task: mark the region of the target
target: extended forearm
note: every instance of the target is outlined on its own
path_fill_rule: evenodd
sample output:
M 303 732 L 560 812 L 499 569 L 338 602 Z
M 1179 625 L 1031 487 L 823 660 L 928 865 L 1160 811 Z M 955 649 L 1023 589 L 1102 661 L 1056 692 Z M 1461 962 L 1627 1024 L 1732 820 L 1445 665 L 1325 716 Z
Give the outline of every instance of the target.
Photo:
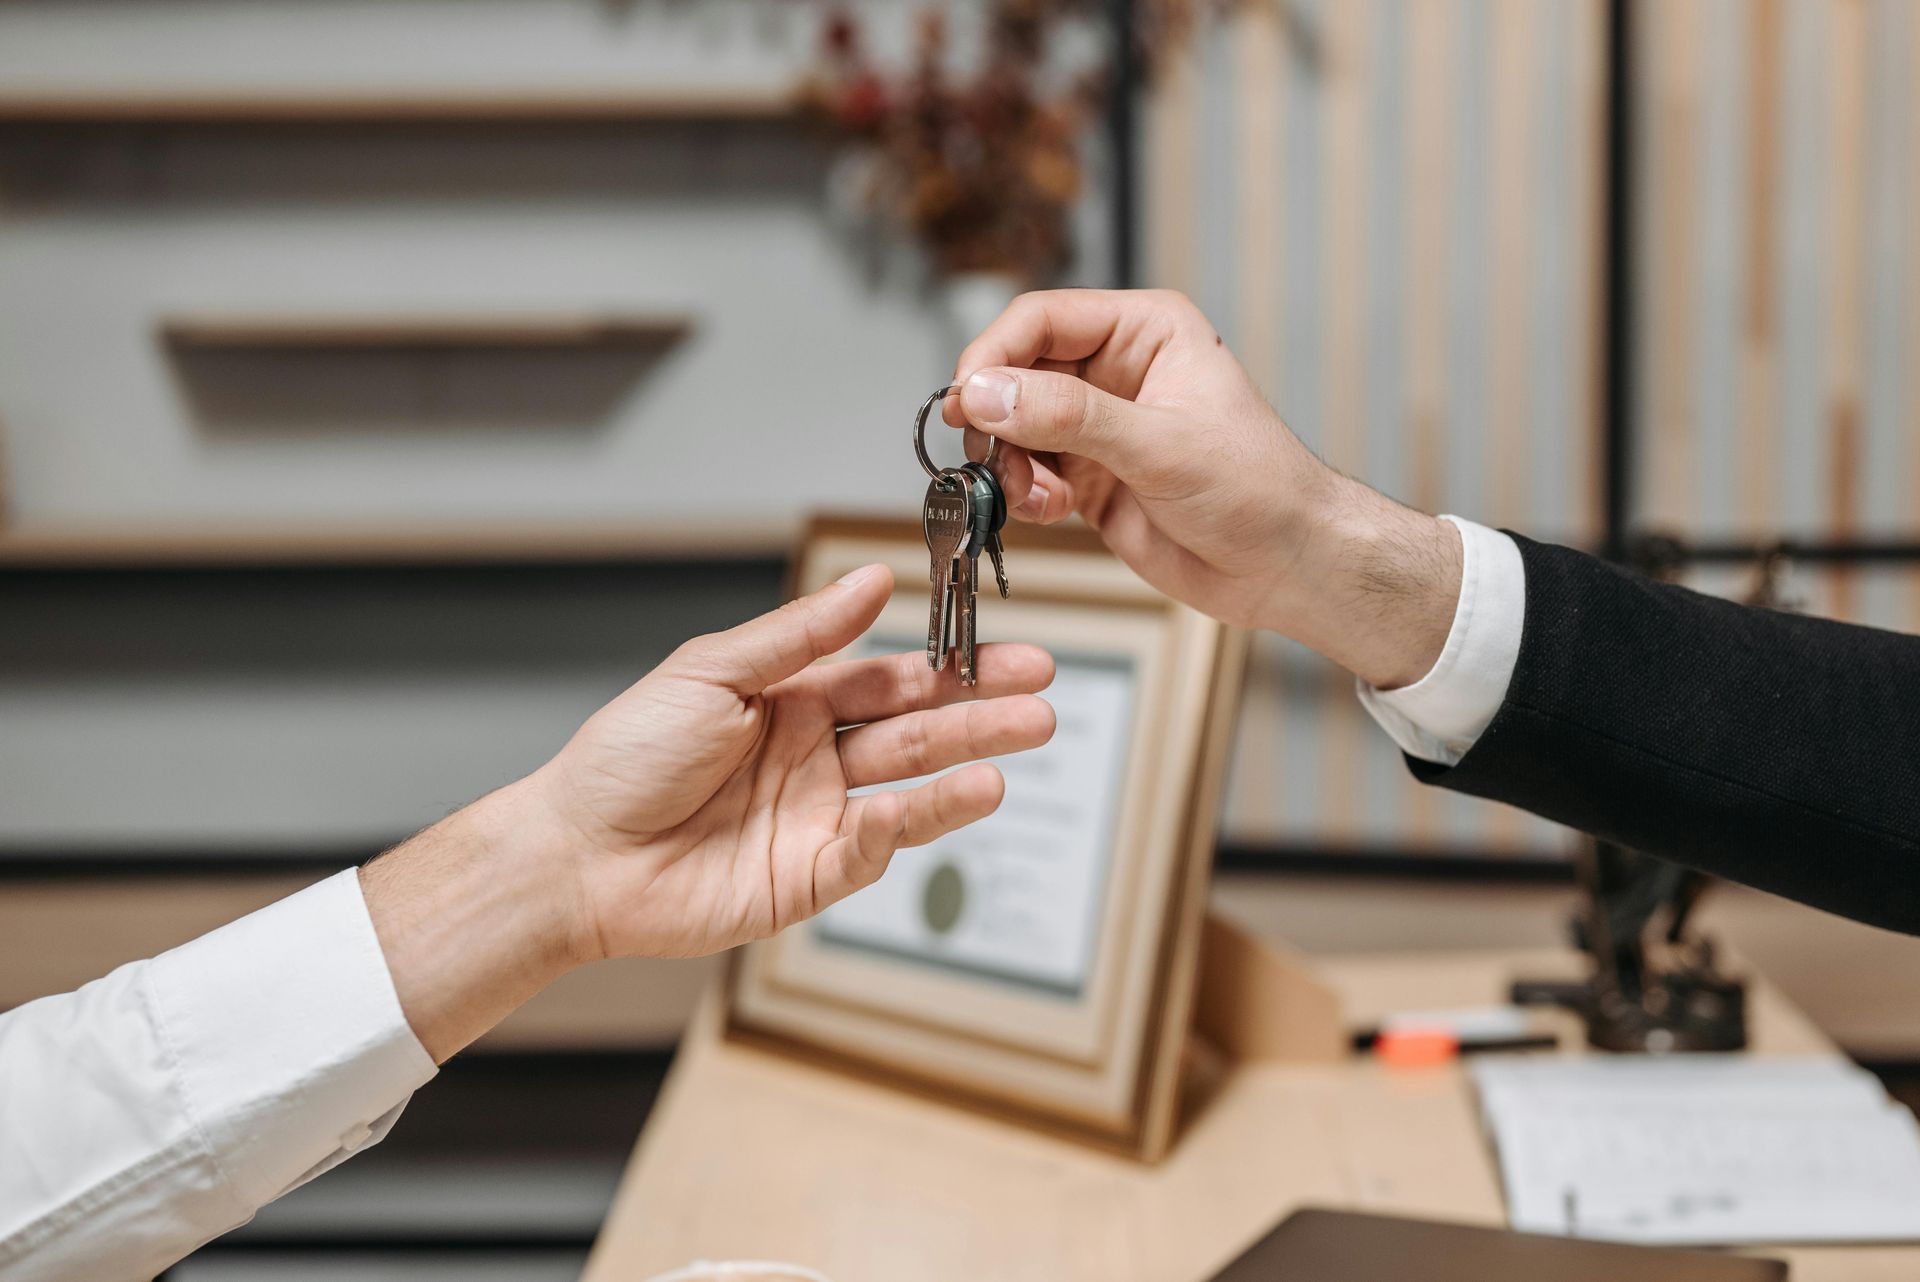
M 587 960 L 575 924 L 586 918 L 568 898 L 567 852 L 556 847 L 561 829 L 550 817 L 531 778 L 498 790 L 379 857 L 360 871 L 364 895 L 405 1014 L 418 1039 L 437 1063 L 446 1060 L 556 978 Z

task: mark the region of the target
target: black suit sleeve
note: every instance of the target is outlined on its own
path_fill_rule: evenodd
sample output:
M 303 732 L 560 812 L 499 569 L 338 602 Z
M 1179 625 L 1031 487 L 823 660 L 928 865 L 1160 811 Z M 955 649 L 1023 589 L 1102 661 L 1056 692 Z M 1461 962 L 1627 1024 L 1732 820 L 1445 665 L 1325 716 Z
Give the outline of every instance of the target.
M 1586 554 L 1517 537 L 1526 572 L 1526 616 L 1516 668 L 1501 710 L 1471 749 L 1454 768 L 1409 759 L 1416 776 L 1453 790 L 1509 803 L 1610 840 L 1869 923 L 1920 935 L 1920 637 L 1747 607 L 1634 576 Z

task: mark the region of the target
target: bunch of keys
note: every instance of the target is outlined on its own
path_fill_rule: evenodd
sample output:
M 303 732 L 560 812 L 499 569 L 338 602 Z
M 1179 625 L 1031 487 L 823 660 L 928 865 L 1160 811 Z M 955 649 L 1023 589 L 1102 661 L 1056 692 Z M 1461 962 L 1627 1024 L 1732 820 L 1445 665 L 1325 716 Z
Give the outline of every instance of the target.
M 944 670 L 951 650 L 958 648 L 958 680 L 963 687 L 976 684 L 976 625 L 979 560 L 983 551 L 990 557 L 1001 597 L 1010 596 L 1000 536 L 1008 515 L 1003 489 L 990 468 L 999 441 L 992 441 L 985 462 L 969 462 L 959 467 L 935 468 L 924 443 L 927 420 L 932 408 L 959 387 L 953 386 L 936 391 L 921 405 L 913 433 L 917 457 L 931 479 L 923 504 L 922 525 L 930 556 L 931 599 L 927 650 L 928 666 L 937 671 Z

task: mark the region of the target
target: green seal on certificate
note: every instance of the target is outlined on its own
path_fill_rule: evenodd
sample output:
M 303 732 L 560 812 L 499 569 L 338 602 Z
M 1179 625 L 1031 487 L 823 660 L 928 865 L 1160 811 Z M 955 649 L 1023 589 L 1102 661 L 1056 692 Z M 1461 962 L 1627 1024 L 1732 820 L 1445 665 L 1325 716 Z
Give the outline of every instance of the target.
M 965 905 L 965 888 L 963 876 L 958 868 L 951 863 L 943 862 L 932 871 L 925 884 L 922 901 L 923 917 L 928 927 L 936 934 L 946 934 L 958 923 Z

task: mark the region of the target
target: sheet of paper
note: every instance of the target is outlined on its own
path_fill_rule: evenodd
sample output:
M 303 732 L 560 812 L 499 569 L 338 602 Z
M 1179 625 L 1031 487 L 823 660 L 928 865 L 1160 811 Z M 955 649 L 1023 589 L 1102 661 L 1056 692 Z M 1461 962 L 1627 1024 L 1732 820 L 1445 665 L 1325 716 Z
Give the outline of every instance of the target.
M 1887 1098 L 1877 1079 L 1839 1059 L 1705 1055 L 1662 1058 L 1589 1056 L 1477 1061 L 1472 1067 L 1489 1131 L 1496 1145 L 1514 1229 L 1657 1244 L 1688 1245 L 1839 1241 L 1904 1241 L 1920 1239 L 1920 1130 L 1909 1110 Z
M 1056 653 L 1057 676 L 1045 695 L 1056 711 L 1059 726 L 1050 745 L 996 761 L 1008 780 L 1005 801 L 993 816 L 928 846 L 900 851 L 881 881 L 822 913 L 814 927 L 817 939 L 1069 996 L 1078 995 L 1091 971 L 1097 929 L 1105 896 L 1135 707 L 1134 666 L 1125 656 Z M 874 654 L 914 649 L 914 638 L 869 639 Z

